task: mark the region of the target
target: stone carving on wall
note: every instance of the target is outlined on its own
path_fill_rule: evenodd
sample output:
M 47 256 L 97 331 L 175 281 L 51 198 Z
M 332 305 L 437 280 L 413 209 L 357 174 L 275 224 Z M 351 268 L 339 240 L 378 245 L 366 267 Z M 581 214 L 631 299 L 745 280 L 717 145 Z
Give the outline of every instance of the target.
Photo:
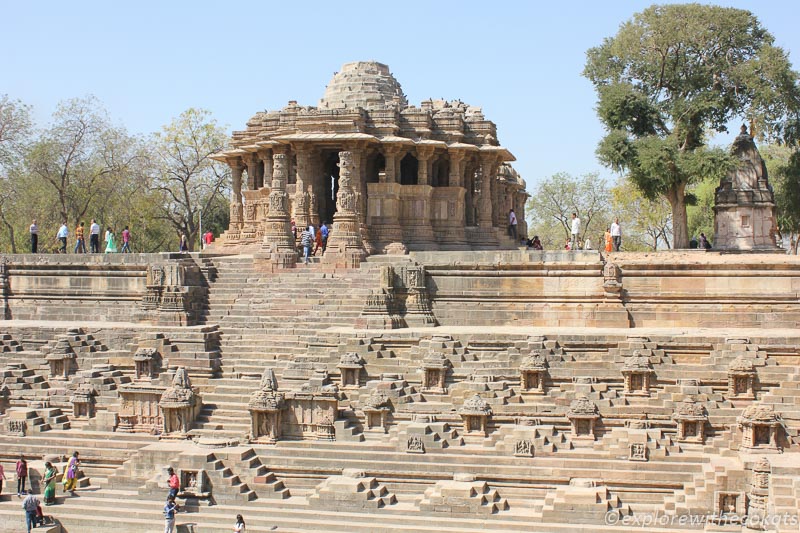
M 604 280 L 603 287 L 606 298 L 610 298 L 617 299 L 621 298 L 623 286 L 622 281 L 622 272 L 618 265 L 612 262 L 606 262 L 603 269 L 603 274 Z
M 24 437 L 27 430 L 27 424 L 25 420 L 11 419 L 6 420 L 6 433 L 13 436 Z
M 531 457 L 534 455 L 532 441 L 529 439 L 522 439 L 515 442 L 514 449 L 514 455 L 521 457 Z
M 425 453 L 425 448 L 424 443 L 421 437 L 417 435 L 413 435 L 407 439 L 407 446 L 406 451 L 409 453 Z

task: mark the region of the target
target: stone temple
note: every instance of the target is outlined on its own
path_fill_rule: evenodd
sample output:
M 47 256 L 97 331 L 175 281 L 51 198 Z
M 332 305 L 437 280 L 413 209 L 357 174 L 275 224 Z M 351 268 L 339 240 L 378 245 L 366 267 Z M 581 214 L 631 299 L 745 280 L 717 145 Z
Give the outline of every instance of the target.
M 258 115 L 222 157 L 256 181 L 240 191 L 243 214 L 215 246 L 196 254 L 6 255 L 0 262 L 0 459 L 8 478 L 0 502 L 0 531 L 23 531 L 20 499 L 14 496 L 14 463 L 24 453 L 34 490 L 41 492 L 44 460 L 63 470 L 72 451 L 80 451 L 79 488 L 44 511 L 56 520 L 46 531 L 162 531 L 167 467 L 180 476 L 178 531 L 228 532 L 237 513 L 245 517 L 249 531 L 436 532 L 521 531 L 797 531 L 800 484 L 800 259 L 771 253 L 729 253 L 760 242 L 730 227 L 731 246 L 723 253 L 694 250 L 653 253 L 535 251 L 510 246 L 495 215 L 523 196 L 519 177 L 494 166 L 509 155 L 495 144 L 492 127 L 457 105 L 410 109 L 385 67 L 355 63 L 335 76 L 320 108 Z M 771 196 L 737 192 L 769 187 L 746 179 L 758 160 L 747 138 L 740 175 L 734 173 L 719 189 L 727 224 L 734 224 L 754 206 L 760 210 L 759 240 L 769 231 Z M 288 217 L 305 214 L 332 217 L 342 240 L 319 262 L 297 266 L 292 242 L 283 243 Z M 412 204 L 431 214 L 440 195 L 452 195 L 465 232 L 437 233 L 433 220 L 409 216 Z M 293 137 L 304 120 L 314 121 L 310 156 Z M 428 135 L 402 133 L 407 116 L 428 117 Z M 402 183 L 402 162 L 410 153 L 417 162 L 416 185 Z M 364 129 L 351 142 L 321 128 Z M 424 241 L 404 228 L 412 220 L 431 229 Z M 427 157 L 418 150 L 424 139 L 440 142 Z M 469 147 L 454 173 L 456 142 Z M 408 140 L 398 152 L 387 148 L 390 136 Z M 459 129 L 459 140 L 441 138 Z
M 409 105 L 399 84 L 386 65 L 374 61 L 345 64 L 333 77 L 317 107 L 300 106 L 294 100 L 278 112 L 259 112 L 248 121 L 246 130 L 234 132 L 231 149 L 215 156 L 230 165 L 233 177 L 230 227 L 223 237 L 226 248 L 257 243 L 266 250 L 287 250 L 291 216 L 300 228 L 325 222 L 340 226 L 333 231 L 332 251 L 345 242 L 349 251 L 373 254 L 394 250 L 460 250 L 510 248 L 517 244 L 507 237 L 509 210 L 522 213 L 527 195 L 524 182 L 509 164 L 515 157 L 498 143 L 496 125 L 485 118 L 481 109 L 458 101 L 426 100 L 418 107 Z M 519 217 L 518 236 L 526 235 L 523 217 Z M 348 152 L 347 161 L 341 161 L 341 152 Z

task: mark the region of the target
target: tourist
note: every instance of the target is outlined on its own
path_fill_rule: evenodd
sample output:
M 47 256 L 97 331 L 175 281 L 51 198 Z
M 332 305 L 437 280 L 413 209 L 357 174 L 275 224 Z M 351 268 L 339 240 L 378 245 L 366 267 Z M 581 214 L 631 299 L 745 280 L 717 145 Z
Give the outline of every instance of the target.
M 173 468 L 169 467 L 167 472 L 169 476 L 168 479 L 168 483 L 169 491 L 168 496 L 173 498 L 177 496 L 180 486 L 180 482 L 178 477 Z
M 699 240 L 699 244 L 700 248 L 707 250 L 711 249 L 712 245 L 711 244 L 708 240 L 704 233 L 701 233 L 700 236 Z
M 538 235 L 535 235 L 533 239 L 531 244 L 534 250 L 538 250 L 542 252 L 543 248 L 542 244 Z
M 85 241 L 84 232 L 84 222 L 80 222 L 75 231 L 76 239 L 76 244 L 73 253 L 86 253 Z
M 572 212 L 571 230 L 572 244 L 569 249 L 577 249 L 578 239 L 580 232 L 580 227 L 581 221 L 578 217 L 576 212 Z
M 203 240 L 204 244 L 204 248 L 206 248 L 210 246 L 213 242 L 214 241 L 214 237 L 213 232 L 209 229 L 204 235 Z
M 90 227 L 90 253 L 99 253 L 99 240 L 100 226 L 95 219 L 92 219 Z
M 317 230 L 315 238 L 315 243 L 314 249 L 311 255 L 316 256 L 317 251 L 322 248 L 322 243 L 323 241 L 322 236 L 322 232 L 321 228 Z
M 693 235 L 689 242 L 689 248 L 692 249 L 697 249 L 698 247 L 698 242 L 696 236 Z
M 38 512 L 40 508 L 40 501 L 31 491 L 27 491 L 27 496 L 23 501 L 22 506 L 26 514 L 26 520 L 27 532 L 30 533 L 32 527 L 35 528 L 38 522 Z
M 27 462 L 24 456 L 20 456 L 20 458 L 16 464 L 17 488 L 17 496 L 21 496 L 25 491 L 25 486 L 26 480 L 28 476 L 28 467 Z
M 121 252 L 124 253 L 131 253 L 130 244 L 130 234 L 129 227 L 125 226 L 122 234 L 122 238 L 123 246 Z
M 590 237 L 587 237 L 584 242 L 583 249 L 586 250 L 592 250 L 591 242 Z
M 307 264 L 309 263 L 309 253 L 310 253 L 313 240 L 310 230 L 313 226 L 309 226 L 309 228 L 305 229 L 302 233 L 300 237 L 300 244 L 303 249 L 303 253 L 304 263 Z
M 179 249 L 180 253 L 184 253 L 188 252 L 189 248 L 188 245 L 188 241 L 185 234 L 181 234 L 180 239 L 179 245 Z
M 175 526 L 175 514 L 179 509 L 179 507 L 175 501 L 175 497 L 171 493 L 168 497 L 164 507 L 165 527 L 165 533 L 173 533 Z
M 4 469 L 2 463 L 0 463 L 0 495 L 2 494 L 3 482 L 3 481 L 7 479 L 4 473 Z
M 56 477 L 59 470 L 49 462 L 45 462 L 45 475 L 42 483 L 45 487 L 43 495 L 44 503 L 45 507 L 55 503 L 56 485 Z
M 509 236 L 513 238 L 515 242 L 517 239 L 517 218 L 512 208 L 509 213 L 509 221 L 508 232 Z
M 613 237 L 611 233 L 610 228 L 607 228 L 604 234 L 604 248 L 605 252 L 610 253 L 613 248 Z
M 620 251 L 621 241 L 621 229 L 618 217 L 616 217 L 610 228 L 610 232 L 612 237 L 613 243 L 613 249 L 616 253 Z
M 56 238 L 60 243 L 59 253 L 66 254 L 68 231 L 67 223 L 63 221 L 59 230 L 58 230 Z
M 75 451 L 68 463 L 64 476 L 63 487 L 65 493 L 69 492 L 74 495 L 77 478 L 78 467 L 80 463 L 79 456 L 79 452 Z
M 117 253 L 117 248 L 115 235 L 113 229 L 109 226 L 105 234 L 105 239 L 106 245 L 105 252 L 106 254 L 111 253 Z
M 296 242 L 297 240 L 297 229 L 295 220 L 292 218 L 290 222 L 291 228 L 291 232 L 293 236 L 294 241 Z
M 567 238 L 566 241 L 564 248 L 564 249 L 568 251 L 572 250 L 572 240 L 569 238 Z
M 323 222 L 320 228 L 320 230 L 322 234 L 322 252 L 324 256 L 324 254 L 326 249 L 328 237 L 329 235 L 329 229 L 325 222 Z
M 245 522 L 241 514 L 237 514 L 236 517 L 236 522 L 234 526 L 233 531 L 236 533 L 246 533 L 246 529 Z
M 33 254 L 37 253 L 38 247 L 38 227 L 36 219 L 34 219 L 31 224 L 29 230 L 30 233 L 31 251 Z

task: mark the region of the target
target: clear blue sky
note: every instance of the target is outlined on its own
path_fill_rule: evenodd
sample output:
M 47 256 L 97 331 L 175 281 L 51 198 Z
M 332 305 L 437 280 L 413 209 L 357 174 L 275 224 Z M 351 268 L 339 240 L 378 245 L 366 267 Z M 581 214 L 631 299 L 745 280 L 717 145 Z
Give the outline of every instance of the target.
M 569 1 L 561 2 L 503 1 L 405 1 L 181 2 L 37 1 L 0 0 L 0 91 L 33 105 L 37 122 L 44 124 L 60 100 L 94 93 L 104 104 L 113 120 L 137 135 L 153 132 L 189 107 L 207 108 L 228 130 L 244 128 L 246 120 L 259 110 L 281 108 L 291 99 L 303 105 L 316 105 L 332 75 L 345 62 L 373 59 L 388 64 L 413 105 L 429 97 L 461 100 L 482 107 L 486 116 L 497 124 L 500 142 L 517 156 L 516 166 L 533 190 L 536 182 L 561 170 L 577 175 L 594 171 L 612 177 L 595 159 L 594 150 L 603 132 L 594 111 L 595 95 L 590 83 L 581 76 L 586 50 L 615 34 L 620 24 L 654 2 L 646 1 Z M 716 3 L 752 10 L 790 56 L 797 70 L 800 66 L 800 38 L 797 2 L 736 0 Z

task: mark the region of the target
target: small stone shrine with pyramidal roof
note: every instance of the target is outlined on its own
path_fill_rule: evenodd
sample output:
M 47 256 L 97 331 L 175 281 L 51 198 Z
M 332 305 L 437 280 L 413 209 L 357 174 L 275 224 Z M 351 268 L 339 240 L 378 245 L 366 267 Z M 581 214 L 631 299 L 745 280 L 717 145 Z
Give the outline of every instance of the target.
M 5 255 L 0 261 L 0 459 L 8 479 L 0 496 L 0 531 L 23 531 L 22 501 L 13 494 L 15 462 L 26 456 L 33 490 L 41 492 L 45 460 L 63 472 L 74 450 L 81 458 L 75 497 L 57 490 L 57 505 L 45 507 L 50 533 L 107 530 L 136 533 L 162 530 L 168 467 L 180 477 L 178 531 L 228 532 L 237 513 L 245 517 L 249 531 L 427 532 L 548 531 L 797 531 L 800 479 L 800 259 L 775 252 L 772 190 L 755 143 L 744 131 L 732 149 L 740 162 L 717 190 L 717 237 L 723 251 L 691 250 L 650 253 L 527 250 L 506 237 L 506 215 L 514 208 L 524 237 L 525 184 L 507 163 L 513 160 L 480 110 L 457 101 L 427 101 L 411 107 L 385 65 L 369 62 L 347 64 L 333 78 L 318 107 L 288 106 L 277 112 L 257 113 L 218 158 L 231 165 L 233 182 L 230 229 L 213 246 L 192 254 Z M 290 219 L 298 226 L 333 222 L 327 251 L 308 265 L 299 264 Z

